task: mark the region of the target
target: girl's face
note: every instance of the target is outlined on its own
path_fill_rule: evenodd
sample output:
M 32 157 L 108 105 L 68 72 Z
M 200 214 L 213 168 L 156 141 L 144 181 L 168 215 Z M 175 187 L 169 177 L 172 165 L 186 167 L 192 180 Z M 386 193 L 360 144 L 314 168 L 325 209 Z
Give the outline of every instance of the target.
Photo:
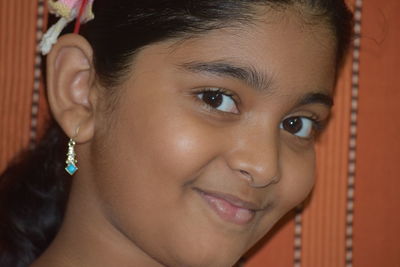
M 314 159 L 313 137 L 329 114 L 335 67 L 335 42 L 330 31 L 321 25 L 306 24 L 292 12 L 274 16 L 270 11 L 263 20 L 241 28 L 216 30 L 194 38 L 179 42 L 164 42 L 146 47 L 136 56 L 131 75 L 119 91 L 119 100 L 111 115 L 97 117 L 96 135 L 92 144 L 91 162 L 79 164 L 94 182 L 96 197 L 105 218 L 132 246 L 139 249 L 144 257 L 168 266 L 230 266 L 272 227 L 277 220 L 306 197 L 314 184 Z

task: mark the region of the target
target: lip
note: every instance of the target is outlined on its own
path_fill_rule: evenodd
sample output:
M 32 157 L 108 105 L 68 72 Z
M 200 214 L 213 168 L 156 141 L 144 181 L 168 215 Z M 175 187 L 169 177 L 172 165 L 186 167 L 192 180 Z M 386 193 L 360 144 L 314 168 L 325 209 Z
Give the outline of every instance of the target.
M 203 190 L 196 188 L 194 190 L 199 193 L 202 198 L 217 215 L 222 219 L 229 222 L 239 225 L 243 225 L 247 224 L 252 221 L 255 216 L 256 211 L 262 210 L 259 205 L 255 204 L 255 203 L 243 200 L 240 198 L 230 194 L 223 193 Z

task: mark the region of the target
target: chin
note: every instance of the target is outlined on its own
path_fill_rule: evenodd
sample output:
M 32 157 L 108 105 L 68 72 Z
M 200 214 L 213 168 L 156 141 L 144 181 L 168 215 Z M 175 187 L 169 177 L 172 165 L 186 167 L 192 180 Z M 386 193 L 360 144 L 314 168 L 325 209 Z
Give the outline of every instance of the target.
M 214 233 L 207 236 L 207 234 L 198 236 L 197 239 L 189 240 L 186 242 L 180 244 L 178 260 L 172 264 L 166 264 L 170 266 L 205 267 L 203 266 L 212 267 L 224 267 L 233 266 L 247 250 L 247 246 L 243 245 L 246 243 L 225 236 L 221 236 L 221 233 Z
M 205 266 L 210 267 L 229 267 L 234 266 L 236 262 L 240 259 L 241 255 L 230 256 L 226 255 L 221 251 L 216 252 L 218 253 L 214 252 L 212 254 L 204 255 L 193 255 L 193 257 L 189 257 L 189 255 L 185 255 L 185 257 L 178 261 L 173 264 L 169 265 L 170 266 L 174 266 L 197 267 L 203 267 Z M 222 249 L 224 248 L 220 249 L 218 250 L 224 250 Z

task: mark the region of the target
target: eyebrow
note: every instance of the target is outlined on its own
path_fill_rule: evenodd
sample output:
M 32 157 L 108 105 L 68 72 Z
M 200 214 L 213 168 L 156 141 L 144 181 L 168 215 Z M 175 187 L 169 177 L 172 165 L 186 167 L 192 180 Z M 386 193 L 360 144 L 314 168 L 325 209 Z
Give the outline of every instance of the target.
M 309 93 L 304 96 L 298 101 L 297 106 L 300 106 L 312 104 L 321 104 L 325 105 L 330 108 L 331 107 L 335 104 L 334 103 L 332 96 L 328 95 L 328 94 L 316 92 L 317 93 Z
M 205 62 L 194 61 L 181 64 L 178 66 L 189 72 L 211 74 L 224 77 L 228 77 L 240 80 L 256 90 L 260 92 L 268 92 L 272 91 L 272 78 L 264 73 L 257 71 L 254 67 L 240 66 L 225 60 L 219 60 L 215 61 Z M 330 95 L 320 92 L 313 92 L 305 95 L 297 102 L 297 106 L 301 106 L 311 104 L 316 104 L 316 103 L 325 105 L 330 108 L 334 105 L 333 99 Z
M 207 73 L 215 75 L 224 77 L 228 77 L 240 80 L 258 91 L 267 92 L 271 87 L 272 83 L 272 79 L 264 73 L 261 73 L 252 67 L 244 66 L 239 66 L 235 64 L 228 61 L 216 60 L 218 61 L 202 62 L 195 61 L 191 62 L 185 63 L 178 65 L 185 70 L 190 71 L 196 73 Z

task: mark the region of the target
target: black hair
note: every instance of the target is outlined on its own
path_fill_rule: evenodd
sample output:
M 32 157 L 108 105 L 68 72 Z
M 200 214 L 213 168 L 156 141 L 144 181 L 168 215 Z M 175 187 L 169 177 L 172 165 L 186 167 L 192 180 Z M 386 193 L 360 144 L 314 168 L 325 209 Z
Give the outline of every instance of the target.
M 352 24 L 352 16 L 343 0 L 181 0 L 95 0 L 94 5 L 95 19 L 83 26 L 82 34 L 92 46 L 94 53 L 94 64 L 99 82 L 106 88 L 112 88 L 118 85 L 129 70 L 135 55 L 145 46 L 173 38 L 187 38 L 216 29 L 250 23 L 257 14 L 256 6 L 263 5 L 277 8 L 304 7 L 311 16 L 321 19 L 332 31 L 337 43 L 337 51 L 338 67 L 343 59 L 351 38 Z M 0 177 L 0 266 L 26 266 L 33 262 L 49 245 L 56 235 L 62 221 L 68 198 L 71 179 L 64 170 L 65 154 L 67 138 L 53 121 L 47 133 L 34 150 L 28 151 L 17 158 Z

